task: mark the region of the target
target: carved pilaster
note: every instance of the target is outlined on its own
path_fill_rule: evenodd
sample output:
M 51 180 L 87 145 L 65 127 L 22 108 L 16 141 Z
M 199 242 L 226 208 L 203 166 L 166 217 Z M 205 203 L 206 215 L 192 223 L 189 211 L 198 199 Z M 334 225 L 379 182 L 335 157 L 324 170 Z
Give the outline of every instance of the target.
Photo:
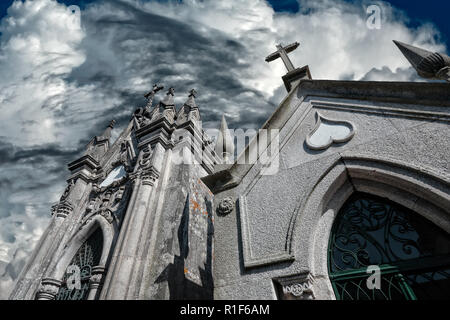
M 220 202 L 216 209 L 217 214 L 221 216 L 224 216 L 232 212 L 234 208 L 234 202 L 232 198 L 230 197 L 226 197 Z
M 90 289 L 99 289 L 103 285 L 105 276 L 106 274 L 106 269 L 102 266 L 96 266 L 92 268 L 91 275 L 89 282 Z
M 273 280 L 279 285 L 279 293 L 280 299 L 287 300 L 314 300 L 315 296 L 313 291 L 314 277 L 309 273 L 304 273 L 302 274 L 280 278 Z
M 52 215 L 56 215 L 56 217 L 66 218 L 69 215 L 73 212 L 73 206 L 70 202 L 66 201 L 63 201 L 53 206 L 52 207 Z
M 58 280 L 50 278 L 46 278 L 42 279 L 41 284 L 38 291 L 35 297 L 39 300 L 54 300 L 61 286 L 62 282 Z
M 145 185 L 153 186 L 155 182 L 159 177 L 159 172 L 158 172 L 153 168 L 152 167 L 143 171 L 142 170 L 141 176 L 142 184 Z

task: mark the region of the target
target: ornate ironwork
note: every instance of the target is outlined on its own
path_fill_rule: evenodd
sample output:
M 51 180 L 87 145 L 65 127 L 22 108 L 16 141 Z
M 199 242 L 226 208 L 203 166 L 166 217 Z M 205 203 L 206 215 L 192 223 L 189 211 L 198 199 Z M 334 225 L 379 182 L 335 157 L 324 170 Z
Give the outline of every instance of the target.
M 341 299 L 416 299 L 422 297 L 429 298 L 437 294 L 449 297 L 450 283 L 448 269 L 450 262 L 450 236 L 445 232 L 429 221 L 415 213 L 388 200 L 361 193 L 357 193 L 350 198 L 339 212 L 330 237 L 329 254 L 329 270 L 336 296 Z M 368 265 L 378 265 L 382 270 L 381 289 L 373 290 L 367 288 L 366 281 L 369 276 L 366 272 Z M 414 292 L 438 284 L 447 288 L 436 289 L 430 293 L 418 295 Z M 426 281 L 430 282 L 424 285 Z
M 93 267 L 97 266 L 100 262 L 103 245 L 103 236 L 100 228 L 98 228 L 80 248 L 72 259 L 69 266 L 77 265 L 80 271 L 80 275 L 81 289 L 72 288 L 74 289 L 69 289 L 66 282 L 71 275 L 66 272 L 61 286 L 56 296 L 55 300 L 86 300 L 89 293 L 89 281 L 91 277 Z

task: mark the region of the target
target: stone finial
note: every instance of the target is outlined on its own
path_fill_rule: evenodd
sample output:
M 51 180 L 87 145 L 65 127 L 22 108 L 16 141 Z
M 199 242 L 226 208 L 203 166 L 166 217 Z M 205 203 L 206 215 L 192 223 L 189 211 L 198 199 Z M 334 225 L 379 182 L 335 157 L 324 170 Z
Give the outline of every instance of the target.
M 413 46 L 395 40 L 393 41 L 411 64 L 417 72 L 419 76 L 428 79 L 434 79 L 445 80 L 450 82 L 450 57 L 444 54 L 439 53 L 435 53 Z
M 218 156 L 223 158 L 224 163 L 228 162 L 230 157 L 233 157 L 234 153 L 234 142 L 227 125 L 227 123 L 224 115 L 223 114 L 222 118 L 218 136 L 215 147 L 215 151 Z

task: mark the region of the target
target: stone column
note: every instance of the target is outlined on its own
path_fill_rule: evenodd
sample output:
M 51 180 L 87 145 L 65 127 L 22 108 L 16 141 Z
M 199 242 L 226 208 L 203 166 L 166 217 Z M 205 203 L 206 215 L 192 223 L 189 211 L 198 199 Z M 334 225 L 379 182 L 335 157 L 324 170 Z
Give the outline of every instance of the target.
M 88 300 L 95 300 L 97 296 L 98 292 L 100 292 L 102 288 L 104 281 L 104 277 L 106 273 L 106 271 L 105 267 L 101 266 L 94 266 L 92 270 L 91 276 L 89 282 L 89 289 Z
M 134 299 L 134 293 L 136 289 L 140 284 L 135 281 L 133 277 L 139 268 L 143 258 L 139 255 L 140 249 L 144 242 L 148 240 L 148 230 L 144 230 L 146 223 L 147 215 L 151 214 L 148 209 L 150 207 L 154 193 L 152 193 L 157 183 L 165 152 L 165 149 L 158 143 L 151 151 L 149 146 L 143 148 L 140 158 L 138 162 L 139 167 L 135 171 L 135 187 L 130 204 L 127 210 L 123 226 L 122 226 L 108 276 L 106 280 L 106 284 L 102 298 L 107 299 L 116 299 L 120 300 L 129 299 Z
M 61 286 L 62 282 L 58 280 L 49 278 L 44 278 L 41 282 L 41 283 L 40 287 L 36 295 L 36 299 L 39 300 L 54 300 Z

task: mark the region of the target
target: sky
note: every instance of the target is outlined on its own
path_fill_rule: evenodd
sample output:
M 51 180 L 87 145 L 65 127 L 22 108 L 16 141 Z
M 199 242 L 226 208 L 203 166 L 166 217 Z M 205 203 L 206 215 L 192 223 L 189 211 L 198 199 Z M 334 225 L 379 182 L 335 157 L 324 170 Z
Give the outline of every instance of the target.
M 205 128 L 218 128 L 222 113 L 226 116 L 230 128 L 258 129 L 271 114 L 286 94 L 281 78 L 285 71 L 282 61 L 266 63 L 264 58 L 275 50 L 275 44 L 299 41 L 302 45 L 289 55 L 296 66 L 309 65 L 314 79 L 392 81 L 425 81 L 421 80 L 391 41 L 395 39 L 434 51 L 448 53 L 449 25 L 444 16 L 450 12 L 447 1 L 427 1 L 425 6 L 416 1 L 317 0 L 281 1 L 249 0 L 193 0 L 171 1 L 117 0 L 78 1 L 26 0 L 27 1 L 0 1 L 0 277 L 0 298 L 7 298 L 22 267 L 50 221 L 50 208 L 62 195 L 68 175 L 67 164 L 80 156 L 89 140 L 102 132 L 113 118 L 117 121 L 112 137 L 117 137 L 136 108 L 145 105 L 144 95 L 156 82 L 175 89 L 175 101 L 178 107 L 186 100 L 190 89 L 195 88 L 198 93 L 197 100 Z M 366 8 L 373 3 L 381 7 L 381 29 L 368 29 Z M 69 11 L 68 6 L 75 4 L 80 7 L 79 14 Z

